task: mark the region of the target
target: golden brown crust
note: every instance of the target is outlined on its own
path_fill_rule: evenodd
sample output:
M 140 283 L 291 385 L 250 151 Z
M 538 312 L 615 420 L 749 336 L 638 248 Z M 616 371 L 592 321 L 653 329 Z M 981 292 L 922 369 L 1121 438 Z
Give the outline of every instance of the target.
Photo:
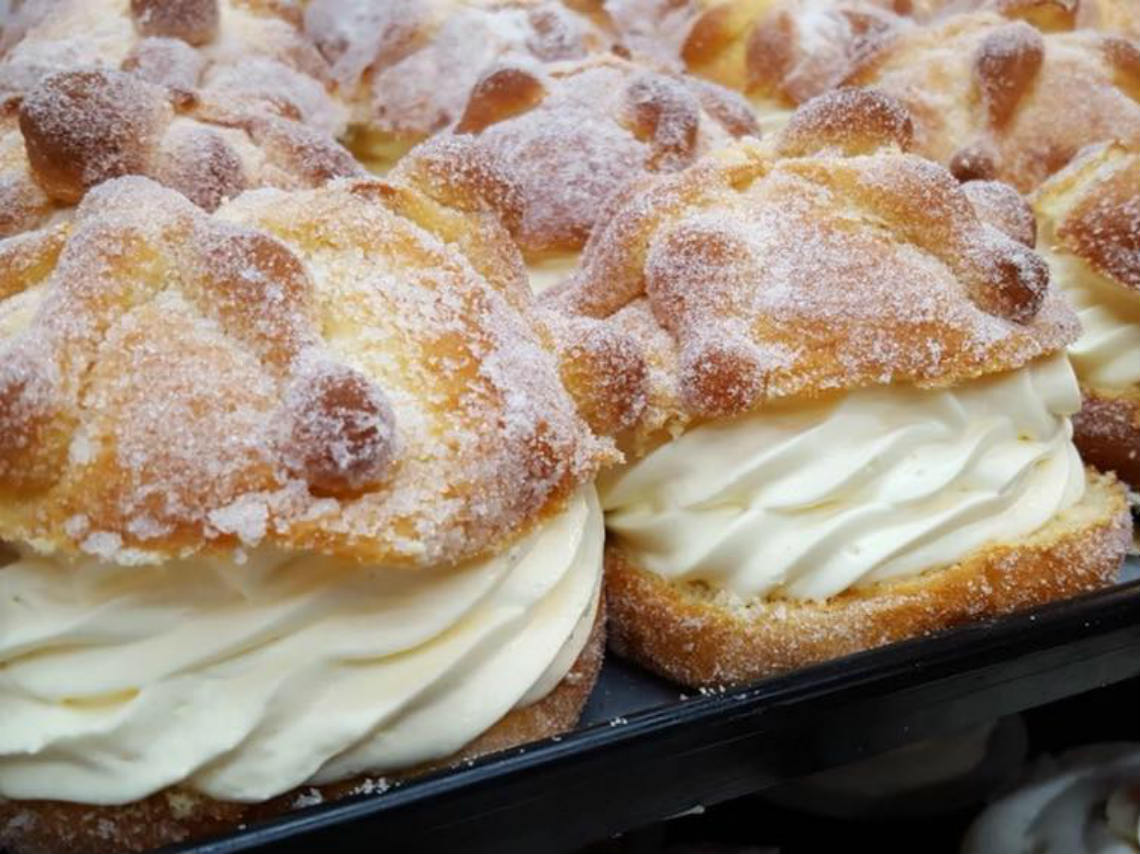
M 1127 0 L 1080 0 L 1077 6 L 1076 19 L 1077 26 L 1091 28 L 1104 32 L 1113 33 L 1134 40 L 1140 39 L 1140 17 L 1136 13 L 1135 5 Z
M 1137 17 L 1128 23 L 1117 0 L 961 0 L 897 3 L 868 0 L 779 0 L 767 2 L 705 0 L 692 14 L 695 18 L 682 54 L 690 71 L 747 93 L 758 106 L 762 123 L 820 93 L 847 84 L 881 88 L 903 101 L 915 121 L 915 151 L 948 165 L 960 179 L 1003 179 L 1026 193 L 1058 169 L 1086 145 L 1113 138 L 1125 139 L 1140 136 L 1140 108 L 1136 103 L 1140 60 L 1137 56 Z M 1081 116 L 1073 121 L 1056 122 L 1057 115 Z M 1083 29 L 1102 24 L 1100 33 Z
M 626 449 L 640 452 L 664 429 L 677 430 L 690 420 L 748 411 L 774 398 L 892 382 L 943 385 L 1016 367 L 1070 343 L 1078 331 L 1073 313 L 1048 284 L 1046 263 L 1022 242 L 986 221 L 996 219 L 990 198 L 979 215 L 970 195 L 940 166 L 897 150 L 904 126 L 873 92 L 840 89 L 802 107 L 810 121 L 797 116 L 771 145 L 743 140 L 675 175 L 658 175 L 630 183 L 609 201 L 572 280 L 540 298 L 551 309 L 604 321 L 639 343 L 648 371 L 647 405 L 626 438 Z M 825 122 L 817 116 L 833 108 L 842 117 L 858 116 L 859 103 L 867 107 L 866 121 Z M 1025 216 L 1024 204 L 1008 194 L 1002 197 L 1005 218 Z M 784 149 L 809 156 L 780 157 Z
M 32 229 L 46 221 L 53 209 L 53 202 L 33 179 L 23 139 L 18 126 L 17 101 L 0 106 L 0 239 Z
M 681 75 L 659 73 L 612 55 L 544 66 L 504 65 L 484 75 L 473 88 L 458 126 L 412 150 L 398 165 L 392 180 L 414 183 L 446 203 L 472 210 L 491 210 L 499 215 L 528 259 L 582 249 L 603 204 L 620 186 L 639 175 L 680 170 L 701 155 L 741 135 L 757 131 L 750 108 L 734 92 Z
M 363 172 L 344 149 L 320 132 L 291 119 L 234 112 L 217 113 L 217 103 L 201 103 L 197 95 L 147 82 L 136 74 L 95 69 L 57 72 L 47 76 L 26 94 L 19 107 L 19 126 L 32 180 L 59 206 L 76 205 L 90 188 L 106 180 L 125 175 L 145 175 L 177 190 L 209 210 L 248 187 L 265 186 L 296 188 L 316 186 L 332 178 Z
M 951 3 L 949 9 L 956 11 L 966 11 L 970 9 L 990 9 L 1012 20 L 1023 20 L 1043 32 L 1070 30 L 1078 26 L 1078 9 L 1090 4 L 1092 0 L 981 0 Z
M 569 672 L 550 694 L 532 705 L 513 710 L 458 753 L 428 765 L 383 776 L 366 775 L 335 784 L 304 786 L 257 805 L 214 801 L 176 787 L 123 806 L 102 806 L 50 801 L 0 801 L 0 845 L 13 854 L 93 854 L 105 851 L 136 852 L 225 832 L 311 804 L 355 795 L 385 791 L 388 786 L 432 770 L 459 765 L 472 759 L 566 732 L 576 725 L 602 666 L 605 643 L 605 604 L 601 602 L 589 640 Z
M 1113 141 L 1089 147 L 1036 191 L 1032 200 L 1042 227 L 1043 239 L 1053 251 L 1071 254 L 1086 262 L 1095 270 L 1127 288 L 1140 291 L 1140 190 L 1140 136 L 1127 140 Z
M 33 174 L 39 184 L 52 199 L 65 204 L 76 204 L 88 189 L 110 178 L 131 174 L 146 174 L 152 149 L 157 145 L 161 133 L 174 117 L 169 92 L 132 75 L 92 70 L 79 70 L 50 75 L 24 98 L 20 107 L 20 125 Z
M 1140 389 L 1110 391 L 1084 387 L 1082 411 L 1073 418 L 1074 440 L 1084 460 L 1102 471 L 1112 471 L 1135 491 L 1140 491 Z
M 305 31 L 324 55 L 353 109 L 352 145 L 356 154 L 377 169 L 386 169 L 404 149 L 450 125 L 463 116 L 469 92 L 483 74 L 493 74 L 501 63 L 531 66 L 607 52 L 615 43 L 612 25 L 599 4 L 587 4 L 566 0 L 496 0 L 474 4 L 457 0 L 374 0 L 365 3 L 342 0 L 311 0 L 305 9 Z
M 982 10 L 992 11 L 1010 19 L 1024 20 L 1043 32 L 1066 31 L 1076 29 L 1091 29 L 1135 39 L 1140 38 L 1140 21 L 1130 0 L 919 0 L 910 14 L 922 22 L 950 14 Z
M 695 585 L 672 584 L 630 564 L 618 544 L 607 548 L 607 597 L 610 613 L 610 642 L 614 651 L 685 685 L 710 686 L 739 683 L 957 625 L 1075 595 L 1111 584 L 1131 541 L 1131 519 L 1124 489 L 1111 477 L 1089 472 L 1086 496 L 1031 537 L 978 550 L 952 567 L 930 571 L 916 578 L 882 583 L 864 591 L 850 591 L 823 603 L 760 600 L 731 602 Z
M 950 166 L 961 179 L 980 178 L 1002 180 L 1027 193 L 1068 163 L 1084 146 L 1115 139 L 1128 140 L 1140 137 L 1140 104 L 1137 100 L 1137 80 L 1140 62 L 1136 44 L 1117 36 L 1086 30 L 1042 31 L 1023 20 L 1012 20 L 990 10 L 951 14 L 925 25 L 901 30 L 889 44 L 852 68 L 845 79 L 848 84 L 877 87 L 902 101 L 915 121 L 915 151 Z
M 910 116 L 895 99 L 871 89 L 842 88 L 811 100 L 795 111 L 777 137 L 776 150 L 783 157 L 802 157 L 824 152 L 834 152 L 847 156 L 869 154 L 892 145 L 905 152 L 913 144 L 913 123 Z
M 152 73 L 172 60 L 184 67 L 196 55 L 197 87 L 212 97 L 246 109 L 277 112 L 285 102 L 309 124 L 333 135 L 344 130 L 344 113 L 332 88 L 328 65 L 300 33 L 294 4 L 243 0 L 174 0 L 160 3 L 148 0 L 52 0 L 51 13 L 34 18 L 24 30 L 22 37 L 0 61 L 0 92 L 24 92 L 47 74 L 59 71 L 133 69 L 155 83 Z M 139 52 L 152 54 L 140 63 Z
M 870 0 L 781 0 L 759 3 L 743 0 L 700 0 L 692 13 L 694 19 L 680 53 L 690 71 L 778 107 L 792 107 L 840 84 L 853 69 L 890 43 L 896 33 L 911 26 L 910 22 L 899 16 L 894 2 Z
M 191 45 L 200 45 L 213 39 L 217 34 L 219 22 L 219 0 L 131 0 L 131 9 L 137 28 L 145 35 L 177 38 Z
M 493 219 L 463 221 L 410 190 L 367 179 L 336 182 L 321 191 L 248 193 L 211 216 L 146 178 L 128 177 L 106 182 L 87 194 L 66 233 L 44 232 L 0 242 L 4 324 L 0 331 L 0 538 L 70 555 L 87 551 L 108 560 L 163 559 L 184 550 L 225 549 L 262 542 L 399 565 L 437 565 L 474 557 L 526 532 L 590 476 L 610 452 L 589 433 L 559 381 L 557 363 L 538 337 L 520 260 Z
M 1029 248 L 1035 247 L 1037 238 L 1037 223 L 1032 210 L 1014 188 L 1001 182 L 984 180 L 970 180 L 963 183 L 962 188 L 981 219 Z
M 303 42 L 295 26 L 268 6 L 224 0 L 220 17 L 218 0 L 169 3 L 60 0 L 0 61 L 0 93 L 5 93 L 0 120 L 0 237 L 34 228 L 55 211 L 76 204 L 89 188 L 111 178 L 131 174 L 145 175 L 177 190 L 209 210 L 251 186 L 298 188 L 318 185 L 332 177 L 358 174 L 363 170 L 331 136 L 343 129 L 344 112 L 329 86 L 328 69 L 313 47 Z

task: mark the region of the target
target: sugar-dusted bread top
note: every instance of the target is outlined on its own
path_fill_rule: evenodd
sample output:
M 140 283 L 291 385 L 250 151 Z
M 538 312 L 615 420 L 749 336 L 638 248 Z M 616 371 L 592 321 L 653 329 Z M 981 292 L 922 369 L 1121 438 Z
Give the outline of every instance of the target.
M 346 111 L 337 98 L 324 59 L 302 37 L 289 5 L 249 0 L 183 0 L 161 3 L 144 0 L 59 0 L 43 17 L 32 15 L 38 4 L 28 6 L 29 25 L 0 62 L 0 237 L 33 228 L 78 202 L 86 191 L 103 180 L 128 174 L 145 175 L 180 191 L 208 210 L 252 186 L 311 187 L 331 178 L 363 171 L 333 137 L 344 130 Z
M 1116 141 L 1092 146 L 1084 150 L 1066 167 L 1038 188 L 1031 199 L 1042 225 L 1043 237 L 1051 248 L 1079 257 L 1099 273 L 1130 289 L 1140 291 L 1140 137 L 1129 141 Z
M 459 117 L 472 86 L 486 70 L 501 62 L 545 63 L 607 52 L 616 44 L 612 25 L 598 3 L 579 0 L 310 0 L 305 11 L 305 32 L 331 64 L 332 72 L 351 104 L 357 133 L 374 145 L 411 144 L 450 125 Z
M 751 108 L 734 92 L 690 76 L 656 71 L 616 56 L 601 56 L 546 66 L 501 65 L 487 72 L 475 85 L 455 126 L 411 151 L 396 168 L 397 179 L 414 182 L 436 196 L 459 206 L 497 211 L 527 257 L 582 248 L 605 201 L 626 182 L 640 175 L 678 170 L 735 137 L 757 132 Z
M 591 474 L 610 453 L 578 417 L 537 323 L 518 255 L 493 218 L 458 214 L 413 191 L 370 179 L 344 179 L 312 191 L 253 190 L 211 215 L 145 177 L 106 181 L 85 196 L 72 220 L 0 242 L 0 539 L 51 552 L 87 552 L 118 561 L 159 561 L 180 553 L 258 545 L 326 552 L 393 566 L 439 565 L 486 552 L 529 530 Z
M 1021 19 L 1012 20 L 989 10 L 948 16 L 902 33 L 847 75 L 846 83 L 875 87 L 902 100 L 915 121 L 914 151 L 947 165 L 959 179 L 997 179 L 1028 192 L 1065 165 L 1085 146 L 1105 141 L 1140 139 L 1140 45 L 1121 36 L 1088 30 L 1043 30 Z
M 1013 369 L 1066 345 L 1078 331 L 1073 312 L 1049 285 L 1048 266 L 1033 250 L 1033 227 L 1026 205 L 1009 186 L 986 182 L 961 184 L 939 165 L 907 153 L 913 131 L 909 117 L 896 101 L 867 90 L 843 89 L 801 106 L 784 131 L 768 143 L 745 139 L 677 174 L 649 176 L 630 185 L 611 202 L 588 243 L 578 274 L 543 297 L 549 309 L 594 320 L 631 343 L 646 366 L 646 379 L 629 446 L 635 449 L 693 420 L 747 412 L 771 400 L 892 383 L 947 386 L 981 375 Z

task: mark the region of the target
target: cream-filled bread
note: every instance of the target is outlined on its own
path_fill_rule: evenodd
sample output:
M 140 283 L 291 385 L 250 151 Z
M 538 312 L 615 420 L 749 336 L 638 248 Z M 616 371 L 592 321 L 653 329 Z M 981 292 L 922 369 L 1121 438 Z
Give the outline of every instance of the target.
M 1069 348 L 1071 360 L 1082 381 L 1095 388 L 1126 388 L 1140 385 L 1140 292 L 1124 287 L 1109 277 L 1099 273 L 1080 258 L 1049 253 L 1044 256 L 1049 260 L 1056 281 L 1076 308 L 1082 329 L 1081 335 Z
M 333 74 L 352 109 L 349 144 L 355 154 L 376 171 L 384 172 L 415 144 L 453 124 L 462 115 L 469 92 L 482 75 L 504 65 L 519 63 L 532 66 L 608 52 L 617 42 L 605 15 L 580 3 L 552 0 L 310 0 L 304 11 L 304 30 L 330 64 Z
M 527 261 L 541 269 L 580 252 L 609 203 L 631 180 L 647 174 L 675 172 L 738 136 L 753 134 L 758 130 L 750 107 L 737 93 L 685 74 L 663 71 L 614 55 L 599 55 L 539 65 L 522 62 L 503 63 L 482 74 L 464 101 L 462 113 L 447 129 L 407 154 L 393 172 L 394 180 L 412 180 L 440 199 L 497 216 L 509 230 Z
M 533 294 L 538 295 L 560 284 L 572 275 L 580 259 L 580 252 L 571 251 L 556 253 L 547 257 L 534 260 L 527 264 L 527 271 L 529 283 Z
M 822 93 L 850 86 L 875 88 L 903 102 L 915 124 L 912 151 L 946 165 L 961 180 L 1000 180 L 1028 193 L 1068 163 L 1085 146 L 1113 141 L 1128 142 L 1140 136 L 1140 109 L 1136 102 L 1136 15 L 1126 15 L 1121 0 L 1082 0 L 1078 3 L 1002 2 L 991 0 L 893 2 L 889 0 L 681 0 L 667 5 L 670 15 L 688 20 L 682 38 L 663 39 L 690 72 L 740 91 L 748 97 L 765 132 L 779 131 L 795 107 Z
M 641 367 L 641 383 L 608 403 L 614 412 L 627 405 L 616 434 L 628 462 L 601 477 L 599 489 L 607 520 L 607 599 L 615 650 L 689 685 L 739 682 L 1104 585 L 1114 577 L 1128 545 L 1130 521 L 1122 485 L 1085 468 L 1074 445 L 1071 418 L 1081 407 L 1080 388 L 1064 348 L 1078 337 L 1077 319 L 1033 249 L 1032 214 L 1013 188 L 994 182 L 958 183 L 946 169 L 909 154 L 914 124 L 896 101 L 871 90 L 840 90 L 805 103 L 778 136 L 766 142 L 743 140 L 672 176 L 651 176 L 626 189 L 595 230 L 572 279 L 541 297 L 546 307 L 597 325 L 628 346 L 627 364 Z
M 1070 416 L 1080 408 L 1079 388 L 1064 353 L 1007 373 L 984 377 L 947 389 L 878 387 L 847 392 L 819 402 L 778 402 L 753 413 L 697 425 L 601 483 L 607 526 L 616 544 L 637 566 L 672 581 L 701 581 L 745 600 L 758 595 L 819 602 L 847 591 L 949 565 L 987 543 L 1011 540 L 1033 532 L 1083 497 L 1085 472 L 1071 440 Z
M 500 226 L 435 203 L 411 187 L 355 178 L 307 192 L 264 190 L 243 195 L 211 215 L 145 177 L 125 177 L 92 188 L 66 225 L 0 241 L 5 300 L 0 310 L 0 537 L 6 545 L 0 588 L 0 844 L 14 851 L 141 850 L 217 831 L 292 808 L 301 790 L 335 798 L 378 776 L 411 774 L 559 732 L 574 725 L 599 669 L 603 634 L 603 517 L 591 482 L 598 467 L 615 456 L 610 443 L 593 436 L 560 380 L 561 367 L 527 287 L 523 262 Z
M 551 692 L 576 661 L 593 629 L 600 593 L 603 527 L 596 497 L 588 487 L 573 497 L 565 509 L 501 553 L 456 566 L 411 573 L 269 548 L 137 566 L 109 563 L 96 556 L 65 562 L 25 552 L 0 570 L 0 704 L 6 713 L 0 737 L 0 797 L 121 805 L 173 786 L 224 801 L 262 801 L 305 784 L 333 783 L 367 772 L 396 771 L 439 760 L 462 749 L 514 708 L 535 703 Z
M 1082 387 L 1084 404 L 1075 420 L 1076 442 L 1086 460 L 1101 469 L 1114 471 L 1134 489 L 1140 489 L 1140 215 L 1140 151 L 1135 140 L 1091 146 L 1041 187 L 1032 199 L 1041 227 L 1037 245 L 1050 266 L 1053 281 L 1073 302 L 1082 326 L 1081 335 L 1068 349 Z

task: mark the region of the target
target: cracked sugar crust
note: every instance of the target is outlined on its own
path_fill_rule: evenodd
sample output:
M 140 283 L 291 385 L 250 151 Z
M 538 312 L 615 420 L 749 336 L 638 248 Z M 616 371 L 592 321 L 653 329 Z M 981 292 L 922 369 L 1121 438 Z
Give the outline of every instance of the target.
M 1004 181 L 1027 193 L 1064 166 L 1085 146 L 1105 141 L 1140 139 L 1140 49 L 1134 41 L 1089 30 L 1041 31 L 1023 20 L 1010 20 L 988 10 L 948 16 L 901 33 L 846 78 L 848 84 L 875 87 L 901 100 L 911 114 L 915 125 L 914 151 L 943 163 L 960 179 L 991 179 Z
M 472 86 L 487 69 L 503 61 L 540 63 L 577 58 L 610 50 L 614 43 L 611 25 L 602 10 L 571 0 L 327 0 L 312 0 L 305 9 L 305 31 L 329 62 L 336 79 L 353 104 L 353 119 L 362 147 L 379 149 L 397 142 L 411 144 L 453 123 L 460 115 Z
M 333 137 L 343 132 L 347 111 L 337 98 L 327 63 L 299 30 L 299 11 L 293 4 L 252 0 L 55 0 L 48 14 L 32 15 L 21 39 L 0 59 L 0 92 L 20 94 L 51 72 L 93 68 L 118 69 L 131 65 L 142 42 L 177 43 L 197 53 L 201 66 L 195 88 L 210 93 L 210 98 L 255 111 L 297 118 Z
M 897 33 L 914 26 L 902 13 L 911 11 L 909 3 L 898 0 L 778 0 L 761 4 L 747 0 L 687 0 L 676 3 L 658 2 L 658 6 L 669 6 L 672 19 L 683 15 L 688 21 L 676 51 L 690 72 L 746 93 L 754 102 L 779 111 L 790 108 L 840 84 L 852 69 L 886 45 Z M 669 44 L 677 44 L 670 16 L 662 16 L 662 38 Z M 619 7 L 633 0 L 618 0 Z
M 683 71 L 684 66 L 681 56 L 681 48 L 700 10 L 699 5 L 695 0 L 600 0 L 600 4 L 612 22 L 620 40 L 635 58 L 650 62 L 657 67 L 673 71 Z
M 466 209 L 493 211 L 503 220 L 527 258 L 582 248 L 605 201 L 627 181 L 647 173 L 676 171 L 692 163 L 702 154 L 757 129 L 750 109 L 735 93 L 690 77 L 656 72 L 617 57 L 595 57 L 547 66 L 501 65 L 486 73 L 476 84 L 455 127 L 415 148 L 396 168 L 394 179 L 417 184 L 436 196 Z
M 1089 29 L 1121 36 L 1135 40 L 1140 38 L 1140 18 L 1136 14 L 1135 5 L 1129 0 L 918 0 L 909 4 L 911 8 L 899 11 L 925 23 L 951 14 L 983 10 L 995 12 L 1008 18 L 1024 20 L 1043 31 Z
M 1127 141 L 1115 141 L 1089 147 L 1081 152 L 1067 167 L 1053 176 L 1034 193 L 1032 202 L 1041 222 L 1044 242 L 1055 251 L 1063 251 L 1083 259 L 1094 269 L 1126 288 L 1140 291 L 1140 143 L 1140 137 Z
M 327 66 L 314 47 L 305 42 L 285 6 L 249 2 L 184 0 L 174 3 L 58 0 L 45 16 L 29 15 L 25 34 L 0 60 L 0 202 L 0 237 L 35 228 L 74 205 L 89 188 L 104 180 L 127 174 L 143 174 L 184 193 L 207 210 L 250 187 L 308 188 L 336 176 L 358 174 L 363 170 L 332 136 L 343 130 L 346 112 L 335 96 Z
M 144 174 L 182 192 L 207 210 L 251 187 L 305 188 L 318 185 L 332 177 L 360 174 L 363 170 L 330 134 L 343 126 L 343 113 L 328 89 L 328 71 L 316 50 L 303 41 L 295 25 L 260 5 L 186 3 L 185 16 L 171 15 L 180 4 L 163 5 L 169 19 L 155 27 L 152 6 L 107 1 L 88 5 L 65 2 L 30 31 L 0 63 L 0 142 L 0 237 L 37 227 L 77 202 L 92 185 L 125 174 Z M 171 35 L 145 35 L 151 32 L 178 33 L 202 42 L 197 48 Z M 214 29 L 204 25 L 211 8 L 220 12 Z M 76 47 L 61 52 L 61 43 Z
M 943 3 L 854 0 L 785 0 L 767 5 L 743 1 L 694 3 L 695 15 L 681 52 L 689 71 L 747 93 L 757 106 L 762 123 L 822 92 L 846 85 L 877 87 L 904 102 L 915 122 L 915 152 L 942 162 L 961 179 L 1002 180 L 1027 193 L 1064 165 L 1086 144 L 1140 137 L 1140 56 L 1135 33 L 1116 26 L 1115 0 L 1075 4 L 1056 0 L 984 0 Z
M 361 174 L 363 170 L 345 149 L 318 130 L 289 118 L 246 109 L 236 103 L 216 101 L 210 92 L 144 79 L 135 68 L 181 78 L 187 69 L 177 61 L 187 56 L 180 50 L 166 51 L 182 42 L 151 39 L 139 44 L 139 65 L 128 71 L 92 68 L 51 72 L 19 98 L 0 105 L 0 192 L 8 204 L 0 220 L 0 237 L 45 225 L 54 215 L 67 214 L 89 189 L 106 180 L 125 175 L 145 175 L 179 191 L 209 211 L 249 187 L 272 186 L 290 189 L 316 186 L 334 177 Z
M 391 565 L 424 566 L 466 560 L 529 530 L 613 454 L 591 435 L 559 380 L 559 364 L 540 336 L 518 255 L 503 257 L 504 234 L 491 221 L 462 220 L 414 191 L 369 179 L 345 179 L 313 191 L 252 190 L 210 215 L 145 177 L 109 180 L 87 194 L 69 224 L 0 241 L 0 538 L 46 552 L 94 554 L 111 561 L 147 563 L 202 549 L 230 549 L 261 544 L 319 551 Z
M 648 384 L 639 417 L 622 442 L 636 452 L 696 419 L 727 416 L 756 408 L 771 399 L 900 382 L 942 387 L 986 374 L 1013 369 L 1072 342 L 1079 328 L 1071 308 L 1049 285 L 1046 263 L 1024 244 L 991 223 L 993 206 L 979 214 L 966 191 L 943 167 L 902 151 L 879 94 L 854 91 L 825 95 L 800 108 L 781 137 L 767 144 L 745 139 L 677 174 L 649 176 L 631 184 L 612 201 L 588 243 L 578 273 L 562 287 L 543 295 L 545 307 L 605 323 L 639 344 Z M 830 127 L 813 151 L 805 128 Z M 882 133 L 880 149 L 869 147 L 876 132 Z M 823 122 L 819 113 L 840 113 Z M 797 153 L 781 157 L 781 147 Z

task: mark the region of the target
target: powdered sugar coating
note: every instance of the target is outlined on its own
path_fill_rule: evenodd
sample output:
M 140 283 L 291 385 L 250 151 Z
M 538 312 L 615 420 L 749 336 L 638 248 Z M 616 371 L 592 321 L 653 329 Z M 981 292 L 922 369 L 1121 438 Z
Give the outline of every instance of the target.
M 269 186 L 292 188 L 315 186 L 334 176 L 357 174 L 362 169 L 330 135 L 344 128 L 345 112 L 332 93 L 327 67 L 315 48 L 304 41 L 285 6 L 224 2 L 162 5 L 113 0 L 85 3 L 60 0 L 49 15 L 35 17 L 22 40 L 0 61 L 0 89 L 11 90 L 4 113 L 19 111 L 19 127 L 5 119 L 0 131 L 0 194 L 6 203 L 0 235 L 35 227 L 58 207 L 75 204 L 91 186 L 116 175 L 143 174 L 175 187 L 209 210 L 248 187 Z M 195 29 L 197 48 L 178 38 L 145 35 L 184 25 Z M 217 6 L 218 26 L 200 26 Z M 162 24 L 134 26 L 143 20 Z
M 293 193 L 267 189 L 246 194 L 212 216 L 146 178 L 126 177 L 103 183 L 82 201 L 58 259 L 34 275 L 3 282 L 8 304 L 35 294 L 37 307 L 0 325 L 0 414 L 9 428 L 0 455 L 0 477 L 8 497 L 0 511 L 0 537 L 63 553 L 97 545 L 109 560 L 143 562 L 193 550 L 270 543 L 410 566 L 462 561 L 526 531 L 590 475 L 609 452 L 588 431 L 558 380 L 558 365 L 533 331 L 533 310 L 477 271 L 493 253 L 479 253 L 478 223 L 467 237 L 471 252 L 458 251 L 454 224 L 441 215 L 437 237 L 429 200 L 413 198 L 412 191 L 368 180 L 339 181 L 322 190 Z M 413 208 L 422 224 L 395 211 Z
M 303 361 L 286 391 L 284 404 L 290 429 L 281 437 L 287 464 L 317 492 L 333 493 L 358 492 L 381 483 L 396 455 L 394 414 L 385 397 L 360 373 L 330 361 L 311 358 Z
M 673 71 L 680 71 L 684 68 L 681 58 L 681 50 L 689 31 L 700 12 L 699 4 L 693 0 L 602 0 L 601 5 L 612 20 L 622 42 L 636 58 L 646 59 L 655 66 Z
M 1121 36 L 1134 40 L 1140 39 L 1140 19 L 1135 14 L 1134 6 L 1127 0 L 919 0 L 909 3 L 910 8 L 901 12 L 925 23 L 938 18 L 965 12 L 984 10 L 995 12 L 1009 19 L 1024 20 L 1043 32 L 1077 29 L 1090 29 Z
M 32 4 L 32 12 L 19 40 L 10 48 L 0 61 L 0 92 L 22 92 L 52 71 L 63 71 L 81 68 L 119 68 L 138 38 L 129 9 L 129 0 L 51 0 L 50 4 Z
M 205 58 L 186 43 L 178 39 L 157 37 L 141 39 L 122 62 L 122 69 L 153 83 L 173 89 L 189 91 L 195 89 L 205 64 Z
M 898 15 L 894 0 L 786 0 L 760 4 L 739 0 L 720 2 L 697 0 L 694 18 L 680 51 L 689 71 L 747 93 L 755 101 L 777 109 L 787 109 L 840 84 L 849 74 L 890 42 L 896 34 L 913 26 L 910 21 Z
M 1031 248 L 1036 245 L 1036 220 L 1032 210 L 1014 188 L 1001 182 L 976 180 L 964 182 L 962 188 L 980 218 L 985 222 L 1000 230 L 1013 239 Z
M 213 206 L 236 189 L 267 184 L 288 187 L 312 185 L 316 173 L 349 174 L 358 169 L 330 135 L 343 131 L 346 112 L 333 93 L 327 65 L 313 46 L 305 42 L 287 5 L 218 0 L 156 4 L 134 0 L 56 0 L 46 9 L 32 3 L 20 23 L 21 37 L 0 60 L 0 92 L 9 94 L 6 112 L 24 99 L 25 133 L 33 133 L 30 152 L 35 174 L 17 154 L 0 158 L 0 191 L 7 201 L 8 221 L 0 233 L 13 233 L 41 222 L 51 206 L 36 198 L 37 188 L 60 204 L 73 204 L 92 183 L 121 174 L 147 174 L 190 192 L 195 199 Z M 177 141 L 161 139 L 174 111 L 223 128 L 226 132 L 177 133 Z M 284 129 L 273 123 L 275 146 L 259 151 L 249 125 L 284 119 L 307 122 L 312 128 Z M 25 140 L 6 122 L 0 147 L 18 149 Z M 314 166 L 318 148 L 326 166 Z M 191 38 L 197 48 L 170 34 Z M 75 92 L 68 98 L 60 79 Z
M 469 184 L 463 173 L 473 161 L 489 176 L 482 187 L 469 187 L 485 206 L 500 214 L 527 257 L 582 247 L 602 206 L 615 190 L 636 176 L 656 171 L 673 171 L 692 163 L 699 155 L 729 141 L 733 135 L 756 130 L 747 107 L 730 92 L 681 77 L 654 72 L 616 57 L 599 58 L 517 70 L 534 80 L 537 94 L 520 109 L 513 98 L 500 98 L 498 114 L 493 94 L 476 85 L 472 98 L 483 117 L 476 132 L 463 133 L 460 127 L 423 144 L 403 160 L 395 173 L 403 180 L 431 184 L 441 194 Z M 720 101 L 724 108 L 704 109 L 705 102 Z M 729 118 L 724 124 L 717 115 Z
M 13 101 L 0 106 L 0 238 L 32 229 L 47 219 L 53 208 L 52 201 L 33 179 L 22 135 L 19 130 L 17 106 Z
M 242 0 L 220 0 L 220 18 L 218 37 L 199 48 L 209 62 L 199 85 L 216 99 L 235 98 L 248 109 L 260 109 L 279 116 L 283 104 L 288 105 L 302 122 L 335 139 L 345 132 L 349 111 L 336 91 L 328 64 L 302 32 L 299 9 L 291 2 L 246 2 Z
M 137 27 L 144 35 L 177 38 L 191 45 L 198 45 L 209 41 L 216 36 L 219 22 L 219 0 L 131 0 L 131 8 Z
M 455 122 L 461 113 L 471 87 L 484 72 L 501 62 L 546 62 L 580 57 L 609 49 L 614 40 L 600 14 L 592 17 L 557 0 L 315 0 L 305 8 L 305 30 L 332 64 L 334 76 L 355 104 L 354 117 L 365 148 L 395 141 L 410 144 Z
M 20 107 L 20 127 L 34 176 L 40 185 L 54 200 L 67 204 L 77 203 L 87 190 L 108 178 L 128 174 L 144 174 L 148 170 L 150 153 L 174 115 L 167 90 L 128 74 L 109 71 L 90 70 L 61 72 L 49 75 L 25 97 Z
M 778 137 L 778 150 L 782 156 L 804 156 L 819 152 L 830 151 L 851 155 L 870 152 L 881 148 L 887 139 L 903 151 L 912 147 L 914 130 L 911 116 L 896 99 L 875 90 L 845 87 L 816 97 L 795 111 Z
M 949 166 L 960 179 L 1000 179 L 1027 193 L 1063 166 L 1084 146 L 1104 141 L 1140 138 L 1140 104 L 1136 99 L 1136 80 L 1140 78 L 1140 51 L 1134 43 L 1088 30 L 1041 32 L 1028 24 L 985 11 L 949 16 L 902 33 L 847 79 L 850 84 L 874 86 L 904 102 L 915 123 L 915 151 Z
M 1043 235 L 1053 249 L 1070 253 L 1084 260 L 1094 269 L 1128 288 L 1140 291 L 1140 138 L 1129 141 L 1115 141 L 1087 148 L 1065 168 L 1040 187 L 1033 196 L 1034 207 L 1041 219 Z
M 885 133 L 880 151 L 847 157 L 833 150 L 805 157 L 779 158 L 780 141 L 768 146 L 745 140 L 677 174 L 647 177 L 623 192 L 591 236 L 578 274 L 567 287 L 545 298 L 553 308 L 601 319 L 641 342 L 650 373 L 649 403 L 632 440 L 635 447 L 694 418 L 717 417 L 753 409 L 769 399 L 896 382 L 938 386 L 1017 366 L 1066 345 L 1078 331 L 1072 311 L 1048 286 L 1047 267 L 1030 249 L 980 219 L 969 199 L 944 168 L 896 150 L 892 136 Z
M 106 179 L 129 174 L 148 175 L 182 191 L 209 210 L 249 186 L 305 187 L 318 185 L 333 177 L 360 173 L 361 169 L 346 151 L 319 131 L 293 121 L 232 106 L 223 110 L 213 103 L 201 103 L 196 95 L 150 83 L 133 74 L 109 70 L 93 69 L 52 73 L 26 95 L 19 108 L 19 129 L 27 154 L 27 163 L 13 160 L 14 181 L 24 168 L 40 189 L 58 205 L 74 204 L 93 186 Z

